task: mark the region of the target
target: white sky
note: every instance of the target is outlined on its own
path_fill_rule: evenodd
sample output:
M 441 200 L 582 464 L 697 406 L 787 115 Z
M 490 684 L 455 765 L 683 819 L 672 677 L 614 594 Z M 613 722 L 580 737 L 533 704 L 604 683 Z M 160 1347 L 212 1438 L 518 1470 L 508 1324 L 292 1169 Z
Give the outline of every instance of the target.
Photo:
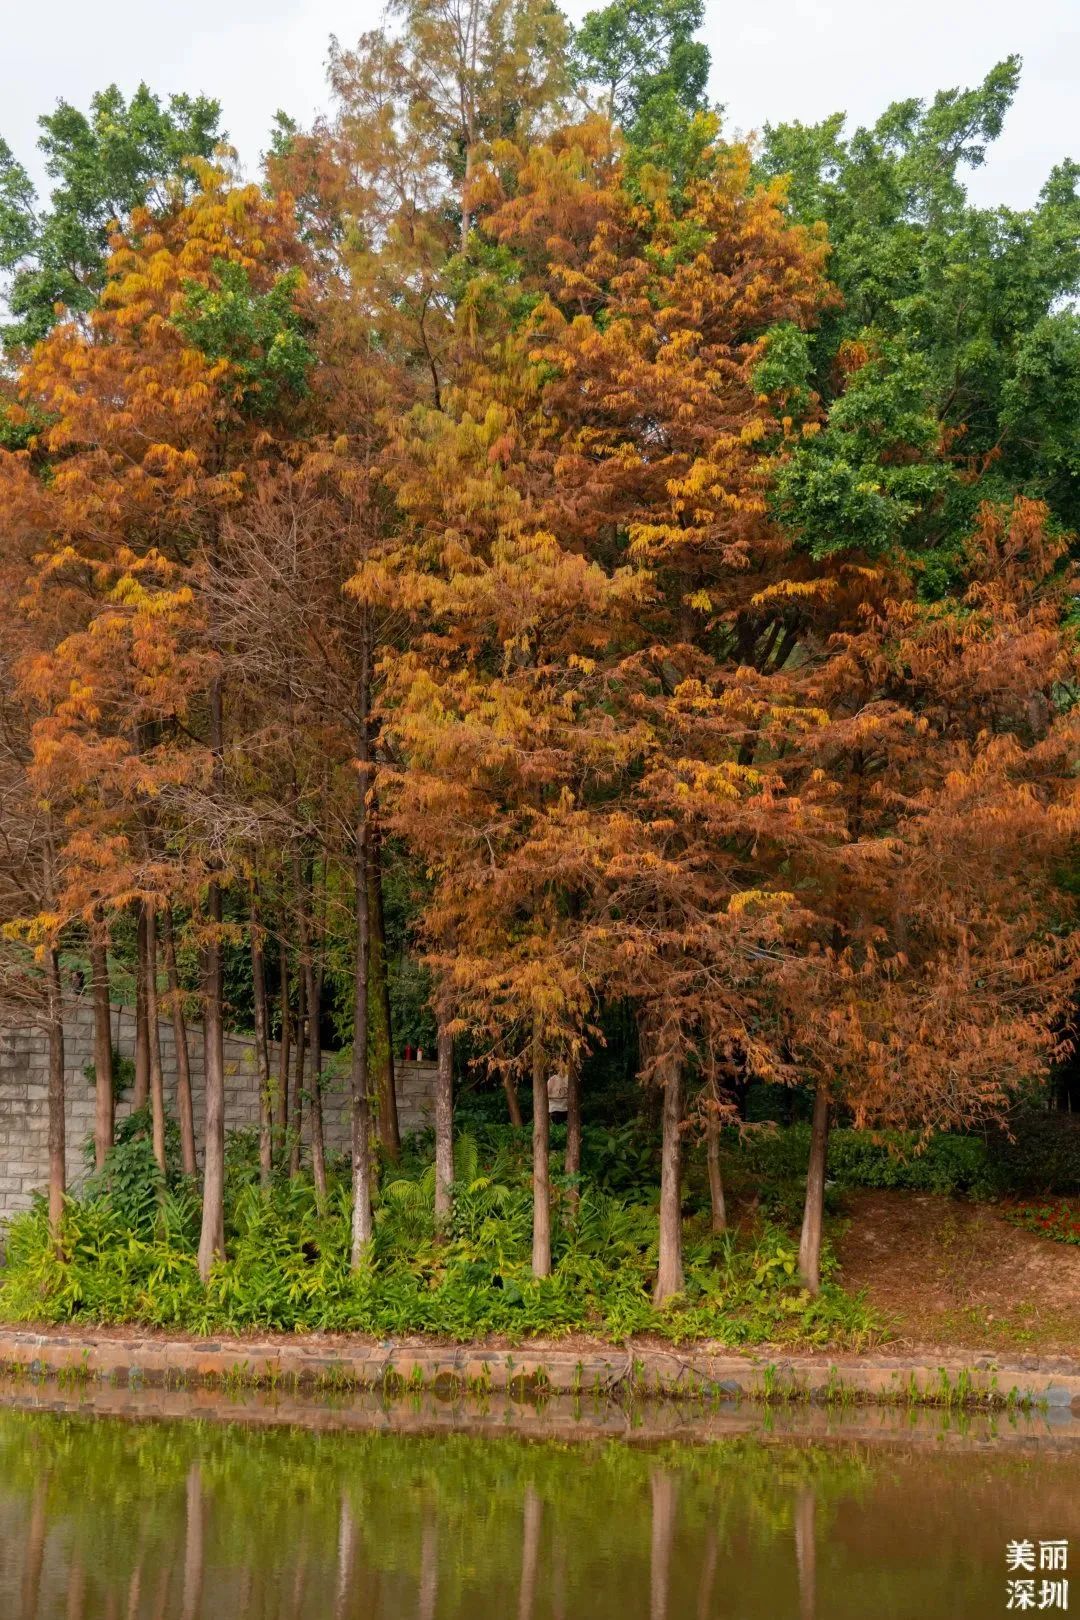
M 729 133 L 791 118 L 814 121 L 840 108 L 849 112 L 849 127 L 872 120 L 891 100 L 977 82 L 998 59 L 1016 51 L 1025 59 L 1022 86 L 1003 136 L 971 187 L 979 202 L 1025 206 L 1034 200 L 1051 166 L 1066 154 L 1080 158 L 1076 110 L 1080 76 L 1080 0 L 773 0 L 759 6 L 708 0 L 705 35 L 713 53 L 711 93 L 726 106 Z M 51 0 L 41 8 L 27 0 L 0 0 L 0 132 L 38 180 L 35 118 L 62 98 L 84 107 L 93 91 L 115 81 L 128 93 L 142 77 L 160 94 L 176 90 L 211 94 L 222 102 L 224 124 L 249 169 L 255 169 L 275 110 L 280 106 L 303 123 L 327 103 L 323 74 L 328 37 L 335 33 L 346 43 L 378 22 L 382 0 L 96 0 Z M 600 0 L 570 0 L 566 8 L 575 19 Z

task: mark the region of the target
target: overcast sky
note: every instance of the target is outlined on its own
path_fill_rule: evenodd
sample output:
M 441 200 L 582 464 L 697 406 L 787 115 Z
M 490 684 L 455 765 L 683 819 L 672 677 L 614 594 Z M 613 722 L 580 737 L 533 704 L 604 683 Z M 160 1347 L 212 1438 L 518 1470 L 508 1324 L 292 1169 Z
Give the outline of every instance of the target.
M 817 120 L 840 108 L 850 113 L 849 127 L 872 120 L 891 100 L 977 82 L 1001 57 L 1018 52 L 1025 62 L 1020 94 L 991 160 L 971 183 L 978 200 L 1024 206 L 1033 201 L 1051 166 L 1066 154 L 1080 158 L 1076 95 L 1080 84 L 1080 0 L 775 0 L 760 6 L 706 0 L 706 36 L 712 52 L 712 95 L 727 108 L 727 130 L 744 132 L 784 119 Z M 23 0 L 0 0 L 0 132 L 38 179 L 35 118 L 63 98 L 83 108 L 92 92 L 115 81 L 128 93 L 143 78 L 159 93 L 180 90 L 210 94 L 222 101 L 224 123 L 249 170 L 256 168 L 274 111 L 280 106 L 303 123 L 326 104 L 323 70 L 331 33 L 348 43 L 379 20 L 382 0 L 97 0 L 52 0 L 43 8 Z M 566 8 L 575 19 L 601 0 L 573 0 Z

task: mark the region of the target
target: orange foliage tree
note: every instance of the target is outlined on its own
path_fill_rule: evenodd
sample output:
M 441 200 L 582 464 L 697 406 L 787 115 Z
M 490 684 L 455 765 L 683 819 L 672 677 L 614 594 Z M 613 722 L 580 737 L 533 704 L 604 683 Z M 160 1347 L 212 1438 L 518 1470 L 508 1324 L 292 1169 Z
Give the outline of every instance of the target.
M 201 574 L 216 548 L 222 522 L 247 496 L 261 464 L 283 453 L 282 435 L 303 391 L 304 343 L 293 308 L 300 286 L 290 199 L 269 200 L 257 187 L 237 187 L 226 170 L 203 164 L 197 196 L 162 216 L 138 213 L 129 239 L 116 239 L 105 290 L 88 326 L 62 322 L 34 352 L 19 378 L 19 401 L 28 421 L 43 424 L 4 468 L 13 497 L 48 491 L 38 522 L 41 546 L 27 588 L 27 611 L 53 628 L 40 653 L 22 665 L 23 686 L 42 711 L 33 733 L 34 772 L 43 792 L 65 791 L 70 808 L 59 866 L 58 916 L 93 918 L 135 899 L 152 916 L 176 893 L 201 902 L 207 1111 L 202 1272 L 222 1250 L 223 1096 L 221 949 L 221 886 L 230 854 L 213 823 L 225 765 L 219 640 L 200 596 Z M 151 1044 L 155 1149 L 163 1159 L 164 1127 L 160 1072 Z M 164 849 L 169 820 L 185 828 L 184 842 Z M 148 985 L 156 979 L 156 951 L 149 960 Z

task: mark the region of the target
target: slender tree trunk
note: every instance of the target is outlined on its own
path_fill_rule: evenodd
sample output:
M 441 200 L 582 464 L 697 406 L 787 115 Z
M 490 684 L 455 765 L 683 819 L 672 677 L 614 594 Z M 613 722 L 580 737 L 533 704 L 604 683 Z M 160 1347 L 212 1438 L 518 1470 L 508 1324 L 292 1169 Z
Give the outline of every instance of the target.
M 523 1128 L 523 1119 L 514 1079 L 510 1073 L 504 1072 L 502 1078 L 502 1082 L 507 1102 L 509 1116 L 511 1125 L 516 1128 Z
M 307 984 L 302 958 L 297 985 L 297 1007 L 294 1080 L 293 1078 L 289 1166 L 290 1176 L 294 1178 L 299 1175 L 301 1164 L 303 1111 L 306 1052 Z
M 534 1032 L 532 1046 L 532 1091 L 533 1113 L 532 1131 L 533 1153 L 533 1210 L 532 1270 L 535 1277 L 548 1277 L 551 1273 L 550 1128 L 550 1119 L 548 1105 L 548 1083 L 545 1053 L 538 1033 Z
M 50 945 L 45 952 L 48 1023 L 48 1156 L 49 1160 L 48 1203 L 50 1232 L 55 1244 L 59 1244 L 66 1189 L 65 1053 L 62 996 L 58 951 Z
M 581 1155 L 582 1145 L 580 1064 L 575 1054 L 569 1054 L 567 1061 L 567 1129 L 564 1169 L 564 1174 L 570 1182 L 568 1200 L 572 1211 L 577 1212 L 580 1198 L 580 1188 L 577 1183 L 581 1172 Z
M 152 1138 L 154 1157 L 163 1176 L 166 1169 L 166 1143 L 164 1085 L 160 1043 L 157 973 L 157 924 L 155 910 L 151 904 L 145 908 L 147 969 L 146 976 L 146 1007 L 149 1062 L 149 1083 L 152 1123 Z
M 351 1266 L 354 1272 L 362 1267 L 373 1235 L 372 1176 L 370 1153 L 370 1117 L 368 1055 L 368 1007 L 370 964 L 370 923 L 368 905 L 368 795 L 372 784 L 370 778 L 369 692 L 370 674 L 370 630 L 365 618 L 362 635 L 358 694 L 359 716 L 358 732 L 359 802 L 357 817 L 356 886 L 357 942 L 354 985 L 354 1032 L 351 1071 L 351 1111 L 353 1200 L 351 1242 Z
M 137 902 L 136 964 L 136 1028 L 134 1062 L 135 1074 L 132 1100 L 133 1110 L 145 1107 L 149 1097 L 150 1063 L 146 990 L 147 968 L 146 930 L 146 905 L 142 902 Z
M 681 1220 L 681 1151 L 682 1097 L 681 1074 L 677 1061 L 672 1063 L 663 1088 L 662 1113 L 662 1146 L 658 1275 L 654 1293 L 654 1304 L 661 1305 L 682 1290 L 684 1283 Z
M 321 1084 L 322 1056 L 320 1033 L 320 1023 L 322 992 L 322 974 L 317 972 L 309 957 L 306 967 L 308 1016 L 310 1048 L 310 1078 L 309 1087 L 312 1161 L 313 1177 L 318 1207 L 324 1209 L 327 1197 L 327 1184 L 325 1154 L 325 1140 Z
M 819 1080 L 815 1091 L 806 1192 L 798 1262 L 801 1281 L 812 1295 L 820 1291 L 820 1260 L 827 1156 L 830 1121 L 829 1089 Z
M 103 1168 L 107 1154 L 113 1145 L 115 1124 L 112 1058 L 112 1043 L 107 950 L 104 934 L 98 931 L 101 925 L 96 919 L 89 949 L 94 1017 L 95 1108 L 95 1164 L 99 1171 Z
M 174 926 L 171 906 L 166 905 L 161 912 L 161 927 L 177 1069 L 176 1104 L 181 1143 L 181 1159 L 184 1175 L 194 1177 L 197 1171 L 192 1089 L 188 1037 L 176 956 Z
M 396 1162 L 400 1156 L 400 1133 L 396 1097 L 381 872 L 381 845 L 376 814 L 372 806 L 369 811 L 368 901 L 371 937 L 370 952 L 369 1020 L 370 1060 L 373 1064 L 377 1106 L 379 1139 L 384 1152 L 391 1161 Z
M 435 1222 L 438 1230 L 444 1230 L 449 1223 L 452 1213 L 452 1186 L 454 1175 L 453 1150 L 453 1042 L 444 1019 L 440 1018 L 438 1029 L 437 1052 L 438 1061 L 435 1097 Z
M 256 1061 L 259 1081 L 259 1147 L 260 1183 L 264 1190 L 269 1189 L 272 1173 L 272 1087 L 269 1050 L 267 998 L 263 938 L 258 909 L 257 885 L 253 885 L 251 903 L 250 926 Z
M 276 1102 L 276 1123 L 282 1146 L 283 1154 L 289 1116 L 290 1015 L 290 977 L 288 951 L 283 937 L 279 945 L 280 1009 L 280 1029 L 278 1083 Z
M 313 888 L 311 865 L 307 863 L 306 870 L 297 859 L 294 863 L 294 879 L 297 897 L 301 987 L 307 1016 L 310 1051 L 310 1076 L 308 1086 L 312 1168 L 317 1205 L 320 1210 L 325 1209 L 327 1190 L 321 1082 L 322 1057 L 320 1028 L 322 997 L 322 971 L 316 972 L 312 938 L 312 921 L 307 905 Z M 298 1032 L 298 1041 L 303 1041 L 303 1024 L 301 1020 Z
M 198 1261 L 200 1276 L 205 1284 L 215 1257 L 224 1256 L 224 1090 L 222 920 L 222 899 L 220 883 L 216 876 L 209 882 L 207 916 L 209 934 L 203 957 L 204 1027 L 204 1078 L 205 1100 L 203 1205 Z M 222 688 L 220 678 L 215 678 L 211 687 L 211 746 L 215 761 L 214 768 L 215 786 L 220 786 L 223 737 Z
M 707 1161 L 711 1211 L 711 1231 L 715 1234 L 723 1233 L 727 1227 L 725 1198 L 720 1160 L 720 1120 L 712 1104 L 716 1100 L 715 1088 L 710 1088 L 710 1095 L 706 1102 L 705 1128 Z

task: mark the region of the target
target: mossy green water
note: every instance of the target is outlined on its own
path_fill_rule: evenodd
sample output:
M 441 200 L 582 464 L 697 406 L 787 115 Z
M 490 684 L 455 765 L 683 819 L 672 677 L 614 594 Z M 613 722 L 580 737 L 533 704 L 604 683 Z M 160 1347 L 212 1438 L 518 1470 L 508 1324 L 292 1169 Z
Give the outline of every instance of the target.
M 1005 1611 L 1005 1542 L 1065 1536 L 1076 1529 L 1080 1446 L 1019 1451 L 985 1442 L 956 1450 L 892 1438 L 887 1446 L 841 1441 L 824 1444 L 741 1436 L 694 1445 L 644 1445 L 621 1439 L 525 1440 L 513 1433 L 394 1433 L 392 1412 L 383 1432 L 318 1432 L 213 1421 L 145 1422 L 11 1409 L 0 1412 L 0 1613 L 91 1620 L 129 1613 L 176 1620 L 393 1620 L 413 1615 L 432 1620 L 556 1620 L 588 1615 L 594 1620 L 864 1620 L 971 1620 Z

